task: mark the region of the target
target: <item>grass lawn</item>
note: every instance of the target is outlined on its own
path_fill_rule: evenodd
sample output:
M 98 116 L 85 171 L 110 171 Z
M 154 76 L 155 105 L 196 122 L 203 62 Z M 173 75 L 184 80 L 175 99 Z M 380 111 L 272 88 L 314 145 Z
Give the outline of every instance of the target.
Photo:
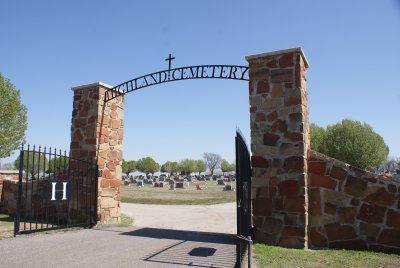
M 0 214 L 0 239 L 5 238 L 13 237 L 14 227 L 14 218 L 13 218 L 8 215 L 4 214 Z
M 260 244 L 255 244 L 253 248 L 254 259 L 258 268 L 267 267 L 341 267 L 339 268 L 350 267 L 400 267 L 400 255 L 379 253 L 363 251 L 337 250 L 304 250 L 288 249 L 277 247 L 268 246 Z
M 140 189 L 133 184 L 130 186 L 122 186 L 122 202 L 132 203 L 149 204 L 180 205 L 207 205 L 231 202 L 236 202 L 236 192 L 232 191 L 223 191 L 223 186 L 217 185 L 217 181 L 194 181 L 196 182 L 191 182 L 189 187 L 184 189 L 169 190 L 169 185 L 165 185 L 164 188 L 156 188 L 151 185 L 146 185 Z M 196 190 L 196 184 L 201 184 L 202 190 Z M 231 182 L 232 187 L 235 188 L 237 183 Z

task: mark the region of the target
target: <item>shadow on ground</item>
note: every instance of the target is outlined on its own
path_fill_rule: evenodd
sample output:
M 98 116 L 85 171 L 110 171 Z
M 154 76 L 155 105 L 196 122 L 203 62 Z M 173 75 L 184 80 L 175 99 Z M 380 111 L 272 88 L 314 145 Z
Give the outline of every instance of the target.
M 142 260 L 152 262 L 174 264 L 202 267 L 234 267 L 236 259 L 236 251 L 235 236 L 229 234 L 225 234 L 204 232 L 186 231 L 162 229 L 150 228 L 144 228 L 119 234 L 124 235 L 142 237 L 173 240 L 173 243 L 168 246 L 158 250 L 142 258 Z

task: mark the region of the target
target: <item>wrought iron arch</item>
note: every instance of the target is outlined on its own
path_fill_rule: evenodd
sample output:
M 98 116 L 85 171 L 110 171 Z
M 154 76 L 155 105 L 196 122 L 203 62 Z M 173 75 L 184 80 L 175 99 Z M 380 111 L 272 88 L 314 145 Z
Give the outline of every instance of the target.
M 171 69 L 171 60 L 172 60 L 171 56 L 167 59 L 169 62 L 169 69 L 141 76 L 122 83 L 106 91 L 105 96 L 105 102 L 109 101 L 117 97 L 142 88 L 158 84 L 175 81 L 193 79 L 208 79 L 212 78 L 217 79 L 227 79 L 248 81 L 248 66 L 224 65 L 203 65 L 174 68 Z

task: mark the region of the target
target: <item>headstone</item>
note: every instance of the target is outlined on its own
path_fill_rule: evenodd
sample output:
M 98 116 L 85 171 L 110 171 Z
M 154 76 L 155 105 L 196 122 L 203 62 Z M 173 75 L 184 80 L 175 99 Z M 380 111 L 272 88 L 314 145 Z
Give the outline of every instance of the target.
M 175 190 L 175 184 L 170 184 L 170 189 L 168 190 Z
M 154 187 L 159 187 L 159 183 L 157 182 L 155 182 L 154 185 Z
M 131 184 L 127 181 L 124 181 L 124 185 L 127 186 Z
M 137 183 L 137 187 L 143 187 L 144 185 L 143 181 L 138 181 Z
M 162 182 L 160 182 L 159 185 L 160 188 L 163 188 L 164 187 L 164 183 Z
M 138 182 L 136 179 L 133 179 L 131 182 L 135 184 Z
M 184 187 L 184 183 L 182 182 L 177 182 L 176 184 L 176 188 L 179 189 L 183 189 Z
M 219 179 L 217 182 L 217 185 L 225 185 L 225 183 L 223 179 Z
M 160 176 L 159 179 L 160 183 L 161 182 L 165 181 L 165 177 L 164 176 Z
M 196 190 L 202 190 L 201 186 L 198 184 L 196 184 Z
M 228 184 L 224 186 L 223 191 L 233 191 L 234 190 L 231 185 Z
M 174 185 L 175 183 L 176 182 L 172 179 L 169 180 L 169 185 Z

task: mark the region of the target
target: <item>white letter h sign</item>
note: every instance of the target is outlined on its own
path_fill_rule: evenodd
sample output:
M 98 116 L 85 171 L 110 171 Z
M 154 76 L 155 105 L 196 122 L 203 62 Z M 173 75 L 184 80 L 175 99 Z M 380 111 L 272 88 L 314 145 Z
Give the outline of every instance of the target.
M 63 189 L 61 190 L 56 190 L 56 188 L 57 182 L 52 182 L 52 194 L 51 201 L 56 200 L 55 196 L 56 192 L 62 191 L 63 192 L 62 197 L 61 201 L 62 200 L 67 200 L 66 193 L 67 183 L 69 182 L 62 182 L 63 186 Z

